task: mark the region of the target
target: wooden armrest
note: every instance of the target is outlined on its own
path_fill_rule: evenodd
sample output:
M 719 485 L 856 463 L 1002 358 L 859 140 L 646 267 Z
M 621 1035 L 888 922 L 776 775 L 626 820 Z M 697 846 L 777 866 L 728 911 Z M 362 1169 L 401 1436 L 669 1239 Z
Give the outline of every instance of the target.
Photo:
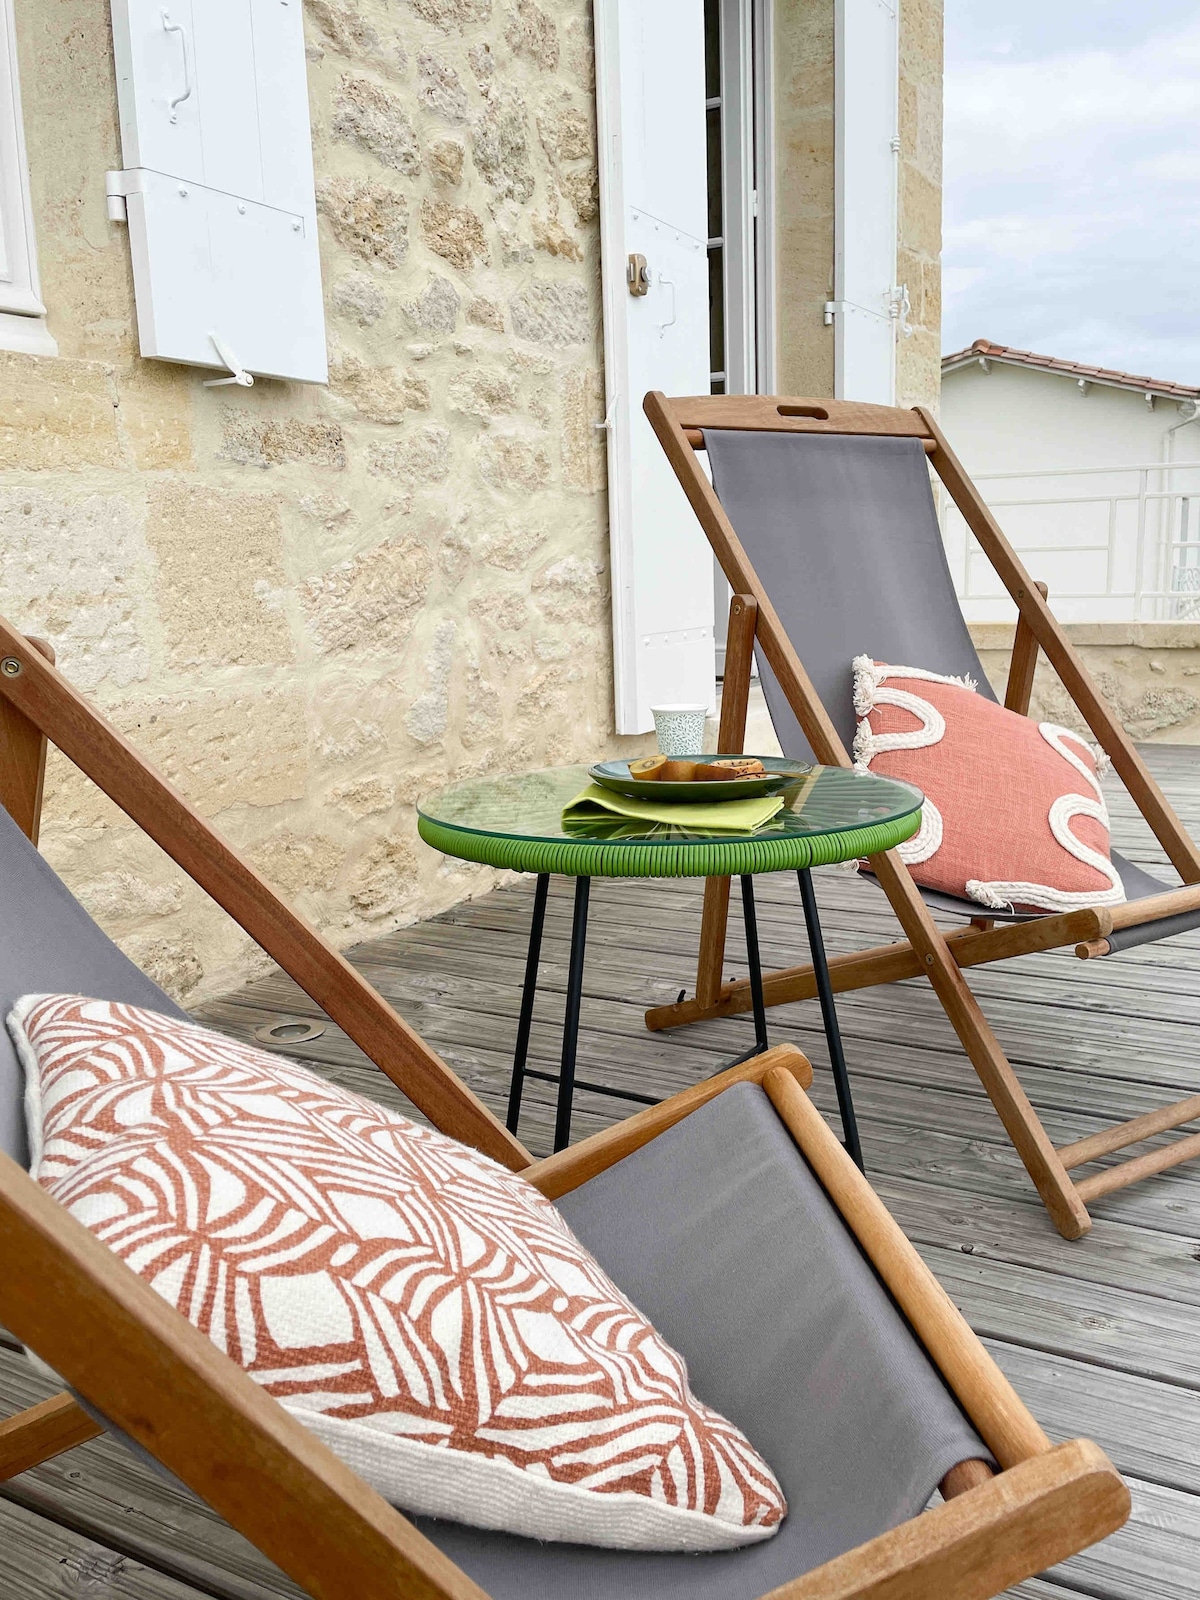
M 738 1082 L 760 1082 L 772 1069 L 807 1088 L 812 1082 L 812 1069 L 806 1057 L 792 1045 L 779 1046 L 704 1081 L 569 1148 L 524 1169 L 521 1174 L 551 1200 L 563 1196 L 641 1147 Z
M 1080 1439 L 1060 1445 L 943 1504 L 770 1592 L 763 1600 L 985 1600 L 1105 1537 L 1125 1522 L 1130 1512 L 1130 1493 L 1108 1458 L 1092 1441 Z

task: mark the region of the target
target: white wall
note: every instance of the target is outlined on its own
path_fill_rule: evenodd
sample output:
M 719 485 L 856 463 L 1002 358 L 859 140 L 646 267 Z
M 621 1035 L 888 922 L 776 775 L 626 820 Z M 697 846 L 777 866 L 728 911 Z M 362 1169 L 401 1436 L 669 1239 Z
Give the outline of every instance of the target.
M 1093 384 L 1083 393 L 1072 376 L 991 362 L 988 372 L 975 363 L 943 375 L 941 422 L 950 442 L 1036 578 L 1049 583 L 1056 613 L 1065 620 L 1090 621 L 1166 618 L 1180 614 L 1177 601 L 1150 598 L 1156 591 L 1170 589 L 1178 554 L 1169 543 L 1181 536 L 1184 496 L 1200 494 L 1200 472 L 1133 471 L 1166 461 L 1200 461 L 1200 424 L 1186 423 L 1179 402 L 1158 398 L 1152 410 L 1141 393 Z M 948 552 L 970 621 L 1008 620 L 1016 613 L 985 562 L 977 553 L 968 563 L 966 529 L 952 507 L 944 519 Z M 1200 541 L 1200 497 L 1186 508 L 1189 538 Z M 1200 548 L 1184 562 L 1200 561 Z M 997 479 L 990 474 L 1024 474 Z

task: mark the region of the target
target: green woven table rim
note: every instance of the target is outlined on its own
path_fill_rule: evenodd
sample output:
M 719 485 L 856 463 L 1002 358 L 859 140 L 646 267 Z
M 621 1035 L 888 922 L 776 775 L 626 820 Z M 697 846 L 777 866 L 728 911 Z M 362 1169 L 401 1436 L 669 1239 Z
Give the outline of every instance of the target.
M 425 842 L 446 855 L 509 870 L 583 877 L 645 878 L 733 876 L 799 869 L 837 863 L 890 850 L 916 833 L 920 824 L 920 807 L 910 813 L 890 821 L 835 832 L 767 838 L 715 838 L 703 841 L 623 842 L 557 841 L 505 836 L 449 826 L 419 814 L 418 833 Z

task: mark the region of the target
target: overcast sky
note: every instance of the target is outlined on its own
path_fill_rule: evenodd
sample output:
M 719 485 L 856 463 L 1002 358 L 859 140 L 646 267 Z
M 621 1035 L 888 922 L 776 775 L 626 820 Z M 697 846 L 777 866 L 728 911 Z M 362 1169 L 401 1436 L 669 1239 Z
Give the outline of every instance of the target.
M 1194 0 L 959 0 L 945 0 L 946 50 L 944 350 L 956 350 L 979 336 L 1060 357 L 1191 383 L 1200 382 L 1200 5 Z

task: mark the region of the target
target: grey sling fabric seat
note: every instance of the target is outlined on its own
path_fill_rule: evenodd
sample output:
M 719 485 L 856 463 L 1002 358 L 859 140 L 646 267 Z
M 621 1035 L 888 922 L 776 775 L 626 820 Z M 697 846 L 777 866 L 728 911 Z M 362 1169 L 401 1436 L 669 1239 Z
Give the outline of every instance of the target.
M 119 950 L 85 911 L 7 813 L 0 806 L 0 891 L 3 895 L 0 940 L 0 1149 L 27 1166 L 28 1152 L 22 1108 L 23 1073 L 3 1019 L 21 994 L 44 992 L 75 992 L 126 1002 L 183 1018 L 187 1015 Z
M 859 655 L 975 680 L 979 694 L 996 699 L 981 666 L 955 592 L 936 515 L 927 460 L 920 439 L 704 429 L 715 490 L 847 750 L 852 748 L 855 731 L 851 659 Z M 771 668 L 756 647 L 760 677 L 781 749 L 791 758 L 812 759 L 810 747 Z M 1113 932 L 1108 941 L 1114 951 L 1200 927 L 1199 910 Z M 1130 901 L 1164 893 L 1173 887 L 1113 851 L 1112 856 Z M 969 918 L 984 910 L 974 901 L 920 888 L 930 908 Z M 1028 920 L 1028 914 L 986 910 L 992 920 Z
M 686 1358 L 696 1393 L 736 1421 L 773 1465 L 789 1498 L 790 1514 L 776 1538 L 741 1551 L 697 1556 L 617 1552 L 539 1542 L 423 1519 L 422 1529 L 497 1600 L 626 1600 L 642 1595 L 749 1600 L 918 1513 L 952 1465 L 990 1455 L 915 1339 L 776 1115 L 761 1087 L 741 1083 L 559 1202 L 572 1226 L 613 1277 Z M 1 809 L 0 872 L 6 915 L 0 928 L 0 1001 L 6 1011 L 22 992 L 85 992 L 186 1015 L 116 949 Z M 22 1073 L 6 1033 L 0 1043 L 0 1124 L 7 1152 L 23 1158 Z

